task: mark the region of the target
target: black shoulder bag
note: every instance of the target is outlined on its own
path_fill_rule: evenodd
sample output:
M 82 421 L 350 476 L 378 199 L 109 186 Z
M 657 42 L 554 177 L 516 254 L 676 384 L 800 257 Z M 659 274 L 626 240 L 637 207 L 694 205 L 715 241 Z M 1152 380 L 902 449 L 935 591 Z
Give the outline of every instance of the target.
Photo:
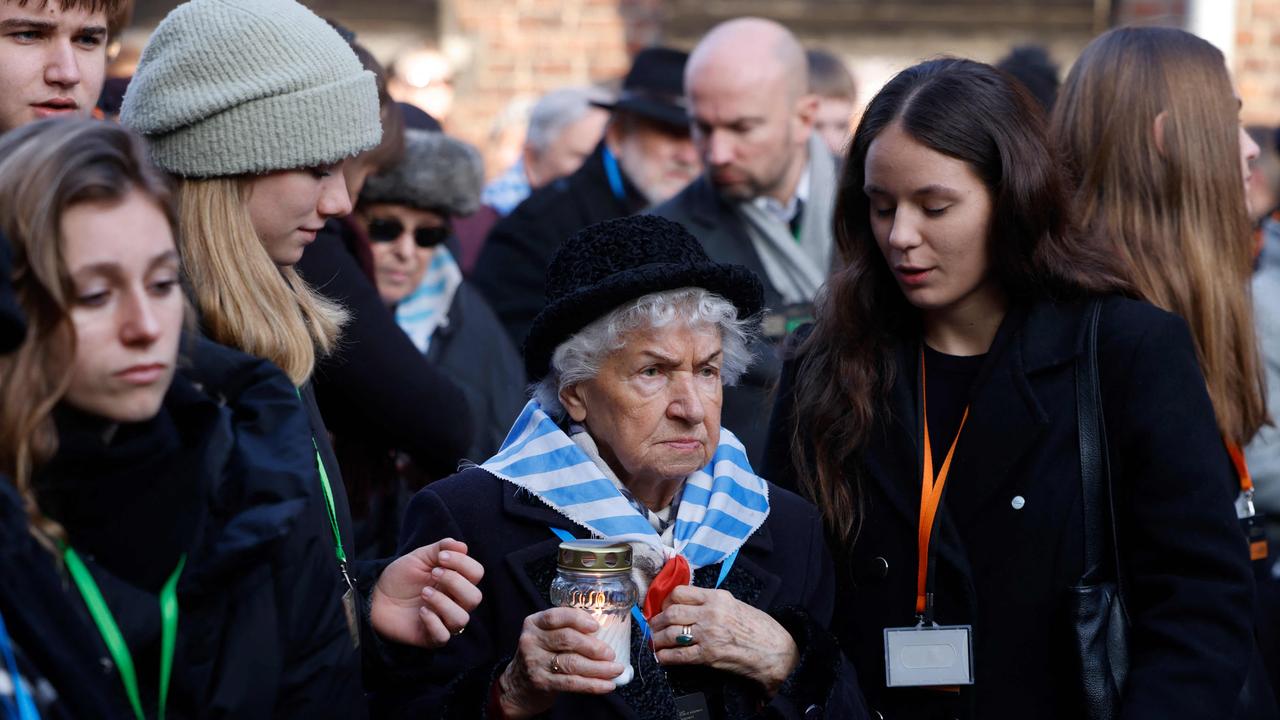
M 1110 720 L 1119 717 L 1121 695 L 1129 666 L 1128 640 L 1130 623 L 1126 608 L 1119 553 L 1098 370 L 1097 339 L 1101 300 L 1094 300 L 1089 307 L 1085 352 L 1076 365 L 1076 380 L 1083 514 L 1085 571 L 1078 584 L 1070 589 L 1069 598 L 1071 628 L 1078 658 L 1084 717 L 1090 720 Z M 1109 543 L 1111 551 L 1109 558 L 1106 549 Z

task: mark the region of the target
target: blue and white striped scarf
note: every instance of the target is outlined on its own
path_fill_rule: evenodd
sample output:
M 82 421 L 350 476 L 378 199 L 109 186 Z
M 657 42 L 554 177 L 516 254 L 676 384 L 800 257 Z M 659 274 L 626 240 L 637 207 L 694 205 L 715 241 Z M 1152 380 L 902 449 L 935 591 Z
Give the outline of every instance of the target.
M 479 467 L 531 493 L 572 522 L 590 531 L 594 536 L 612 540 L 644 543 L 662 549 L 661 538 L 646 518 L 640 515 L 592 460 L 542 409 L 536 400 L 530 400 L 513 426 L 498 453 Z M 673 531 L 674 552 L 683 555 L 693 569 L 717 564 L 739 548 L 763 524 L 769 513 L 768 484 L 753 472 L 743 446 L 731 432 L 721 428 L 720 443 L 707 466 L 687 476 Z
M 429 352 L 431 340 L 436 330 L 449 324 L 448 314 L 455 295 L 463 280 L 461 270 L 447 247 L 441 245 L 436 248 L 429 266 L 417 288 L 400 302 L 395 311 L 396 322 L 419 350 L 424 354 Z

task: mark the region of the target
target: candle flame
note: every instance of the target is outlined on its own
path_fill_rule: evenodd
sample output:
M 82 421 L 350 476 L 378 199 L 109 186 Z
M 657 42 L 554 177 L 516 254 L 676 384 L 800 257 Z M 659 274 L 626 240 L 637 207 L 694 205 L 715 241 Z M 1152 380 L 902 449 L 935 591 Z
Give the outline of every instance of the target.
M 570 606 L 586 610 L 596 615 L 614 606 L 609 599 L 607 591 L 601 590 L 593 590 L 587 591 L 575 590 L 571 593 Z

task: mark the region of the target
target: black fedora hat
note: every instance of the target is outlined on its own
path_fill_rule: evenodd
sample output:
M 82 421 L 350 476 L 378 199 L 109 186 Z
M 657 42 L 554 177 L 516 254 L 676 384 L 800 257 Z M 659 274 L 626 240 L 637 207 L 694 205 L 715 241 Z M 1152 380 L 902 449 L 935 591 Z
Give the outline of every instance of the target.
M 759 278 L 746 267 L 712 262 L 697 239 L 678 223 L 649 214 L 614 219 L 586 227 L 563 243 L 552 258 L 547 275 L 546 306 L 534 319 L 523 349 L 528 377 L 539 380 L 547 374 L 555 348 L 587 325 L 626 302 L 648 294 L 687 287 L 699 287 L 726 298 L 736 306 L 740 319 L 755 316 L 763 307 L 763 290 Z
M 612 111 L 627 111 L 678 129 L 687 129 L 689 121 L 684 92 L 683 74 L 689 54 L 671 48 L 651 47 L 638 52 L 625 78 L 618 98 L 613 103 L 592 101 L 593 105 Z
M 13 291 L 9 243 L 3 234 L 0 234 L 0 353 L 7 353 L 18 347 L 26 336 L 26 326 L 23 314 Z

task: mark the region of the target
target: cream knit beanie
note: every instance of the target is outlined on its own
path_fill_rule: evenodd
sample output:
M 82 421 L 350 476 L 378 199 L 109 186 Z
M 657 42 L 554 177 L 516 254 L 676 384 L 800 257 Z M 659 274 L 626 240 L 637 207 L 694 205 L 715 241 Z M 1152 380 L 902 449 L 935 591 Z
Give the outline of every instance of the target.
M 377 145 L 382 138 L 376 82 L 344 40 L 326 22 L 294 0 L 191 0 L 172 11 L 158 26 L 145 48 L 122 105 L 121 122 L 147 139 L 152 160 L 166 171 L 184 177 L 206 178 L 331 165 Z

